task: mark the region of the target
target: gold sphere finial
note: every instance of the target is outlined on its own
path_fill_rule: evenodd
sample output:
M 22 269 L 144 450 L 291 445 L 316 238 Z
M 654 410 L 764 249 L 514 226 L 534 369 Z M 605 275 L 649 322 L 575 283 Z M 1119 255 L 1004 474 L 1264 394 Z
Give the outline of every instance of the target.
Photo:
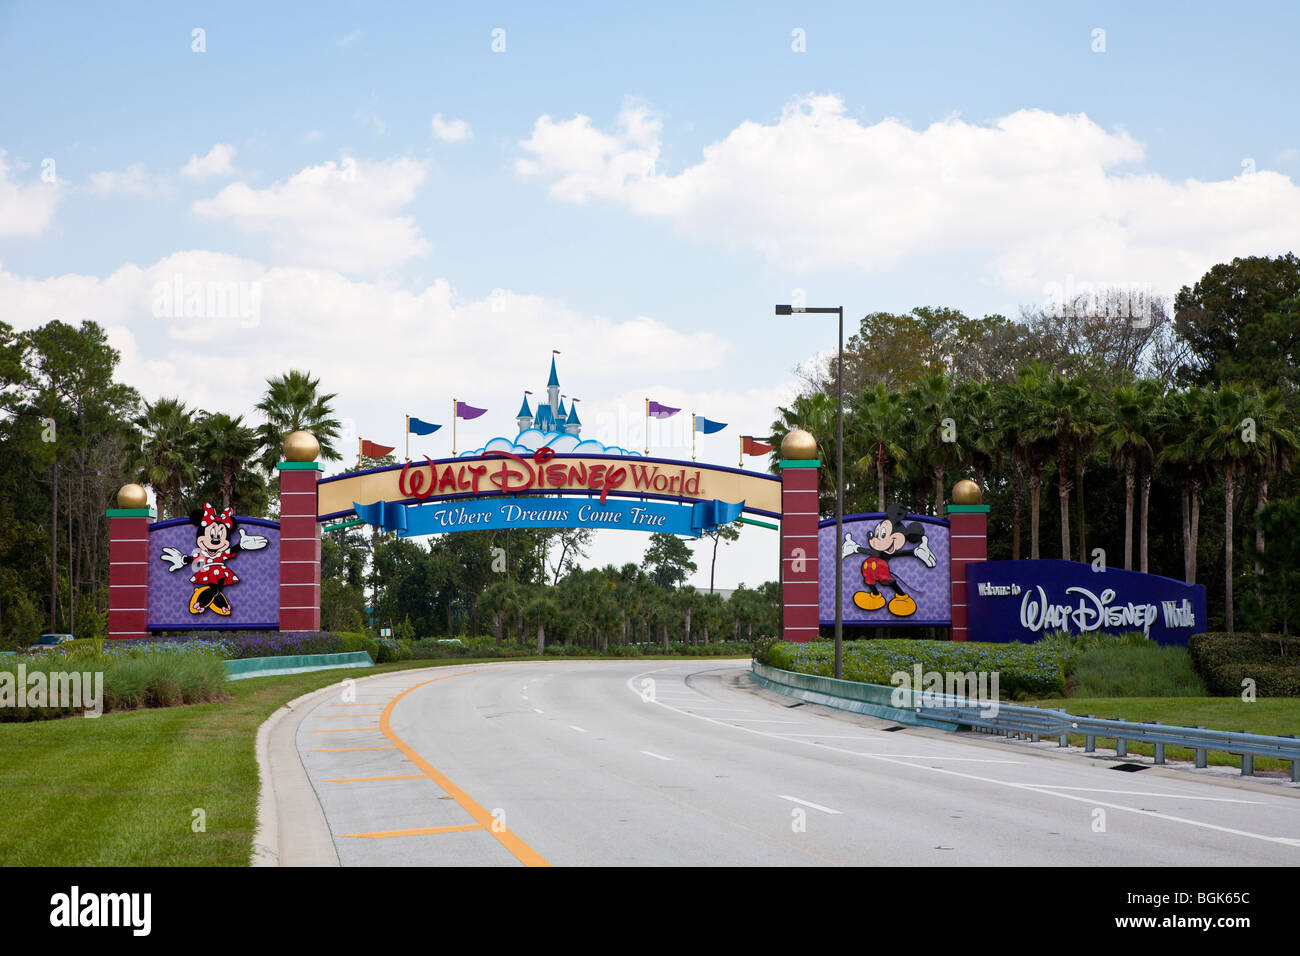
M 962 479 L 955 484 L 952 491 L 952 499 L 954 504 L 965 505 L 977 505 L 982 503 L 982 488 L 975 482 L 968 479 Z
M 780 449 L 782 458 L 786 460 L 808 460 L 815 459 L 818 453 L 816 440 L 810 433 L 802 429 L 797 428 L 790 431 L 782 441 Z
M 287 436 L 283 444 L 283 451 L 285 460 L 291 462 L 307 462 L 316 460 L 320 450 L 319 442 L 313 434 L 307 431 L 299 430 L 291 433 Z
M 146 489 L 137 483 L 129 483 L 122 486 L 117 493 L 117 499 L 118 507 L 122 509 L 142 509 L 148 507 L 148 501 Z

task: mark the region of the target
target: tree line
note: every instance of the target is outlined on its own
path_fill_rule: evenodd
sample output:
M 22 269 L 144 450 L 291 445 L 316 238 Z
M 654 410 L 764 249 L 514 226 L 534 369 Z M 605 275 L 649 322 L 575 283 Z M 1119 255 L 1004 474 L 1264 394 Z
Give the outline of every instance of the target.
M 989 558 L 1056 557 L 1110 564 L 1208 585 L 1212 626 L 1233 630 L 1241 614 L 1254 630 L 1288 629 L 1296 613 L 1294 520 L 1300 516 L 1300 496 L 1292 466 L 1300 440 L 1297 351 L 1300 346 L 1300 259 L 1289 255 L 1220 263 L 1169 302 L 1148 299 L 1136 314 L 1121 293 L 1081 296 L 1059 306 L 1025 309 L 1018 322 L 999 315 L 971 318 L 956 310 L 923 307 L 906 314 L 873 313 L 863 318 L 844 350 L 844 488 L 847 511 L 883 511 L 887 501 L 903 501 L 913 512 L 943 515 L 948 491 L 958 477 L 979 482 L 991 507 Z M 812 432 L 820 445 L 823 514 L 834 513 L 837 362 L 824 356 L 802 368 L 808 387 L 771 425 L 775 441 L 797 426 Z

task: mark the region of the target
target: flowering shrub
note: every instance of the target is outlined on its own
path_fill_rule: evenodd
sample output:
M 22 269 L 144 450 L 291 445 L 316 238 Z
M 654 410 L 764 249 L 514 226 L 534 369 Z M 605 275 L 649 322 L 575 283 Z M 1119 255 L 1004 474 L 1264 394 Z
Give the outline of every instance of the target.
M 233 631 L 229 632 L 203 632 L 137 639 L 103 641 L 102 653 L 108 657 L 135 656 L 146 653 L 201 653 L 214 654 L 226 659 L 234 659 L 311 654 L 339 653 L 345 650 L 343 636 L 334 633 L 322 632 Z M 66 654 L 78 654 L 81 641 L 61 646 Z

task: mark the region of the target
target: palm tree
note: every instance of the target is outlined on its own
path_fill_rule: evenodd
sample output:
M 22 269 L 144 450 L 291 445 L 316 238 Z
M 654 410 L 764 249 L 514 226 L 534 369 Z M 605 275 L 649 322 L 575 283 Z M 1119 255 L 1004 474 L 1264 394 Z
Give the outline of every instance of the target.
M 235 497 L 236 481 L 260 447 L 258 437 L 252 429 L 244 425 L 242 416 L 232 417 L 223 413 L 215 413 L 201 419 L 196 430 L 196 450 L 199 461 L 212 472 L 216 480 L 222 507 L 231 507 Z
M 930 476 L 933 480 L 934 514 L 942 517 L 945 494 L 945 477 L 949 469 L 958 464 L 961 458 L 955 414 L 956 409 L 952 384 L 947 374 L 940 372 L 928 374 L 907 392 L 907 402 L 915 413 L 915 420 L 920 427 L 915 431 L 916 447 L 921 462 L 929 467 Z
M 286 435 L 299 429 L 311 432 L 319 442 L 321 459 L 329 461 L 339 460 L 340 454 L 334 443 L 339 437 L 341 422 L 334 417 L 334 410 L 331 403 L 337 394 L 320 395 L 318 391 L 319 379 L 312 378 L 308 372 L 291 370 L 284 375 L 267 381 L 268 387 L 263 399 L 256 407 L 266 419 L 257 433 L 262 447 L 261 466 L 271 475 L 281 455 L 281 445 Z
M 1053 443 L 1057 468 L 1061 534 L 1061 558 L 1070 558 L 1070 527 L 1069 500 L 1078 472 L 1071 476 L 1071 460 L 1078 457 L 1082 438 L 1092 429 L 1088 394 L 1079 379 L 1055 374 L 1044 383 L 1033 428 L 1034 435 Z
M 1212 396 L 1209 411 L 1209 422 L 1211 429 L 1208 446 L 1209 457 L 1221 470 L 1224 476 L 1225 510 L 1224 514 L 1225 550 L 1225 630 L 1230 633 L 1234 631 L 1233 598 L 1234 507 L 1236 481 L 1241 472 L 1248 467 L 1255 452 L 1253 447 L 1256 443 L 1250 425 L 1253 408 L 1246 392 L 1240 386 L 1229 384 L 1221 387 Z
M 197 474 L 194 449 L 195 427 L 191 410 L 178 398 L 161 398 L 152 404 L 146 402 L 143 413 L 136 417 L 132 423 L 142 432 L 142 442 L 132 465 L 139 481 L 152 487 L 157 497 L 160 512 L 167 506 L 173 518 L 182 512 L 182 495 L 184 488 L 195 481 Z
M 977 484 L 983 487 L 987 475 L 998 465 L 1003 445 L 1002 427 L 997 406 L 997 395 L 993 385 L 988 382 L 965 379 L 955 385 L 952 392 L 955 417 L 960 438 L 959 447 L 962 462 L 973 472 Z
M 1288 412 L 1280 389 L 1271 389 L 1262 393 L 1252 388 L 1245 396 L 1250 412 L 1251 453 L 1247 465 L 1254 474 L 1256 484 L 1255 521 L 1255 547 L 1256 599 L 1262 601 L 1259 579 L 1263 572 L 1261 560 L 1265 548 L 1264 531 L 1261 516 L 1268 502 L 1270 478 L 1287 471 L 1289 460 L 1300 446 L 1300 441 L 1288 420 Z
M 1149 507 L 1150 491 L 1158 465 L 1164 430 L 1160 426 L 1160 409 L 1164 399 L 1163 385 L 1155 379 L 1142 379 L 1137 385 L 1145 427 L 1146 447 L 1138 450 L 1140 505 L 1139 570 L 1143 573 L 1148 573 L 1149 517 Z
M 1052 431 L 1045 426 L 1048 421 L 1048 407 L 1045 401 L 1045 388 L 1051 374 L 1044 364 L 1033 362 L 1019 370 L 1016 381 L 1004 391 L 1002 409 L 1004 420 L 1012 423 L 1009 436 L 1013 443 L 1013 467 L 1020 463 L 1020 471 L 1027 470 L 1031 509 L 1031 559 L 1036 560 L 1040 557 L 1040 519 L 1042 471 L 1052 452 Z
M 1168 395 L 1159 411 L 1157 430 L 1162 448 L 1156 460 L 1156 467 L 1169 466 L 1176 468 L 1181 474 L 1181 504 L 1184 550 L 1184 574 L 1186 583 L 1192 584 L 1196 582 L 1199 539 L 1199 516 L 1204 492 L 1209 483 L 1209 466 L 1208 445 L 1211 430 L 1209 420 L 1210 394 L 1198 386 Z
M 770 426 L 771 442 L 778 450 L 785 437 L 797 427 L 809 432 L 817 442 L 820 465 L 818 471 L 819 500 L 824 504 L 826 495 L 834 502 L 836 485 L 831 465 L 835 461 L 837 409 L 835 399 L 824 391 L 797 396 L 790 406 L 778 408 L 779 417 Z M 771 456 L 770 470 L 775 474 L 779 469 L 779 454 Z M 848 425 L 846 408 L 846 426 Z
M 1142 387 L 1145 382 L 1117 386 L 1111 393 L 1111 406 L 1100 435 L 1101 448 L 1108 454 L 1113 465 L 1123 470 L 1125 486 L 1124 570 L 1132 570 L 1133 542 L 1133 522 L 1139 462 L 1148 460 L 1154 428 L 1154 399 L 1149 390 Z M 1142 525 L 1145 531 L 1145 515 Z
M 867 452 L 856 464 L 869 474 L 874 473 L 877 481 L 877 511 L 885 511 L 886 483 L 891 472 L 904 464 L 909 457 L 904 438 L 907 433 L 903 403 L 898 393 L 889 389 L 882 383 L 865 393 L 855 406 L 852 424 L 855 438 L 859 439 Z

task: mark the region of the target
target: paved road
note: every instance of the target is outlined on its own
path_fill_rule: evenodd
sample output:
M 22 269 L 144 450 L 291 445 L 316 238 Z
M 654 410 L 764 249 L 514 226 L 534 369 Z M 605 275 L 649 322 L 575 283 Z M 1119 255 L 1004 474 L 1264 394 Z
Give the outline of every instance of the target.
M 329 698 L 303 719 L 296 741 L 343 865 L 1135 865 L 1300 865 L 1300 799 L 1292 792 L 1260 792 L 1197 779 L 1110 771 L 1111 763 L 1052 755 L 988 740 L 914 728 L 890 732 L 886 722 L 803 705 L 758 690 L 747 680 L 747 662 L 702 660 L 689 662 L 622 661 L 518 662 L 401 672 L 356 684 L 356 699 Z

